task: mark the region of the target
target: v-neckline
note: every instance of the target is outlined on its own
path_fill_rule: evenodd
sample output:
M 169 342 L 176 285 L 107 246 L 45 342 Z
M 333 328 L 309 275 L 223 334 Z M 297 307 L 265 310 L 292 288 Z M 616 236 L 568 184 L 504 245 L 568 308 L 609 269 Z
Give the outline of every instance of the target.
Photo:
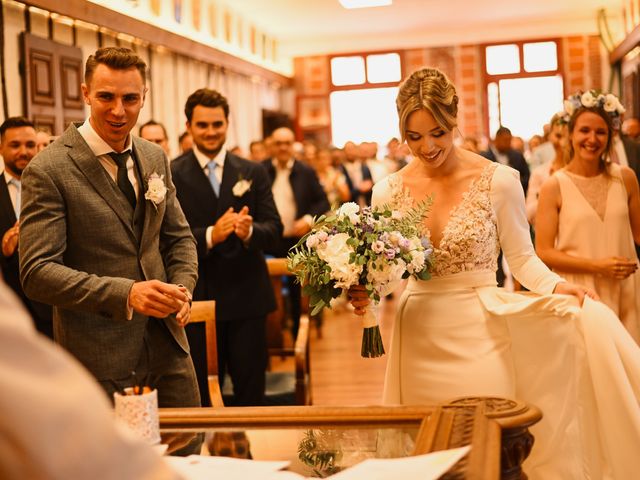
M 478 176 L 472 179 L 467 190 L 462 195 L 460 202 L 449 209 L 449 214 L 446 222 L 441 232 L 440 240 L 437 246 L 433 240 L 431 228 L 425 226 L 426 233 L 433 246 L 434 250 L 441 251 L 441 247 L 451 224 L 452 220 L 457 213 L 468 200 L 474 190 L 476 190 L 478 182 L 481 180 L 489 168 L 496 165 L 493 162 L 486 165 Z M 407 186 L 405 186 L 404 181 L 401 175 L 399 175 L 402 190 L 405 191 L 412 201 L 414 206 L 417 202 L 417 201 Z M 424 198 L 430 198 L 429 194 Z
M 607 186 L 605 198 L 605 209 L 602 218 L 594 207 L 589 201 L 579 187 L 574 181 L 571 177 L 588 178 L 594 178 L 605 175 L 601 173 L 595 177 L 586 177 L 576 174 L 565 169 L 565 173 L 569 182 L 572 186 L 577 192 L 584 203 L 588 206 L 590 210 L 601 223 L 604 224 L 606 220 L 608 211 L 610 190 L 610 184 L 607 180 Z

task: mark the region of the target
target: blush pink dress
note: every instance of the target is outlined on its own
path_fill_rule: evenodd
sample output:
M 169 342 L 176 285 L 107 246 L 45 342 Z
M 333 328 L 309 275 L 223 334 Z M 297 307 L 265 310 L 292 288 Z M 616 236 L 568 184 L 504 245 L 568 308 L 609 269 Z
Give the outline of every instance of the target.
M 618 256 L 637 260 L 636 252 L 630 224 L 627 195 L 619 165 L 613 163 L 610 167 L 610 175 L 601 174 L 596 177 L 582 177 L 563 170 L 558 171 L 555 175 L 559 183 L 562 200 L 556 244 L 557 249 L 573 256 L 594 259 Z M 636 342 L 640 341 L 639 329 L 640 297 L 640 273 L 637 272 L 623 280 L 587 273 L 572 273 L 557 271 L 568 281 L 593 288 L 600 295 L 600 300 L 615 312 Z

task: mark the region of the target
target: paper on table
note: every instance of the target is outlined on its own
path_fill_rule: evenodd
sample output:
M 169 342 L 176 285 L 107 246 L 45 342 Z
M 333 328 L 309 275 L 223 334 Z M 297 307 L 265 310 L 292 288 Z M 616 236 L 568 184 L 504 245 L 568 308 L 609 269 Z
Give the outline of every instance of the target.
M 301 479 L 304 478 L 292 472 L 281 472 L 280 470 L 289 466 L 290 461 L 259 461 L 224 457 L 191 455 L 187 457 L 163 457 L 172 468 L 188 480 L 210 480 L 214 478 L 220 480 L 272 479 L 276 480 L 293 479 Z
M 470 451 L 470 445 L 460 448 L 442 451 L 416 456 L 392 459 L 368 459 L 350 468 L 331 476 L 331 480 L 345 480 L 356 479 L 360 480 L 364 478 L 368 480 L 395 480 L 399 479 L 408 480 L 435 480 L 445 473 Z

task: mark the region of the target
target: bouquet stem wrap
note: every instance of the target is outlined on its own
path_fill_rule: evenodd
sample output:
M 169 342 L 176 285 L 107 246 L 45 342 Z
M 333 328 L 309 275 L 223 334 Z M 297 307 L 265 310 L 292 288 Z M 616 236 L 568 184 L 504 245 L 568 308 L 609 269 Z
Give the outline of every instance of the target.
M 377 307 L 370 305 L 366 310 L 364 315 L 361 316 L 363 328 L 363 333 L 361 351 L 361 356 L 365 358 L 376 358 L 384 355 L 385 351 L 378 322 Z

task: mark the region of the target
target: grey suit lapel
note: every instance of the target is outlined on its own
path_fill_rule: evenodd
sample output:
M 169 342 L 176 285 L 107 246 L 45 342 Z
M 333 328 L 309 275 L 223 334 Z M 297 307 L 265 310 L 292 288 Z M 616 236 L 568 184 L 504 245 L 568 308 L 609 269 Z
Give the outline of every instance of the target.
M 126 227 L 135 240 L 135 236 L 131 222 L 131 206 L 126 199 L 121 193 L 115 183 L 110 177 L 78 131 L 73 124 L 65 133 L 65 145 L 70 148 L 68 154 L 96 191 L 114 211 Z
M 140 178 L 138 192 L 138 203 L 140 208 L 144 208 L 144 225 L 140 242 L 141 249 L 147 239 L 150 223 L 156 212 L 156 208 L 151 201 L 145 200 L 145 193 L 148 187 L 148 179 L 150 174 L 154 173 L 151 159 L 156 153 L 151 150 L 147 149 L 146 145 L 135 136 L 133 139 L 133 146 L 137 159 L 137 163 L 139 170 Z M 167 180 L 166 175 L 163 179 L 166 185 Z M 162 172 L 156 172 L 159 176 L 163 174 Z

